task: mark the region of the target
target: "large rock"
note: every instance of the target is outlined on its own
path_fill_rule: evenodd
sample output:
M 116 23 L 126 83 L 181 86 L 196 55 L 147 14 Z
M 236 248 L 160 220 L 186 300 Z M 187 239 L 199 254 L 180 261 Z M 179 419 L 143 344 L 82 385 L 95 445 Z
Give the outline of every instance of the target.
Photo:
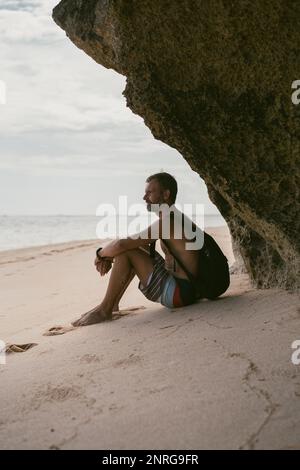
M 141 116 L 156 138 L 177 149 L 206 182 L 210 197 L 228 223 L 237 257 L 242 259 L 255 285 L 259 287 L 280 286 L 291 290 L 299 287 L 299 175 L 300 109 L 291 102 L 291 83 L 300 77 L 300 3 L 283 0 L 231 0 L 226 2 L 215 0 L 62 0 L 53 12 L 54 21 L 66 31 L 69 38 L 97 62 L 126 76 L 127 84 L 124 92 L 130 109 Z

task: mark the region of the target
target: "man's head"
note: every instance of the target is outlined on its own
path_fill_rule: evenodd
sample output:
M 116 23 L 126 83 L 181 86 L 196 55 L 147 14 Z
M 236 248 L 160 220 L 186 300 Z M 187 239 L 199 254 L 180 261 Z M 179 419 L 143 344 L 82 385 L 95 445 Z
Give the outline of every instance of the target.
M 147 204 L 147 209 L 151 211 L 151 204 L 166 204 L 170 206 L 174 204 L 176 199 L 177 193 L 177 182 L 173 176 L 165 172 L 161 172 L 149 176 L 146 180 L 145 194 L 143 198 Z

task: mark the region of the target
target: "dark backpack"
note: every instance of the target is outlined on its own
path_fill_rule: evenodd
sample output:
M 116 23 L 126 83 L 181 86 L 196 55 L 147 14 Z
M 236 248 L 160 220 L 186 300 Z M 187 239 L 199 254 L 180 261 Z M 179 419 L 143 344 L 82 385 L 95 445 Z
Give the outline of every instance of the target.
M 215 299 L 225 292 L 228 288 L 230 283 L 230 279 L 228 261 L 226 257 L 214 239 L 210 235 L 204 232 L 204 240 L 203 247 L 198 251 L 199 261 L 199 273 L 197 277 L 191 274 L 177 257 L 170 249 L 168 241 L 164 239 L 163 240 L 169 251 L 187 275 L 189 279 L 195 287 L 197 299 L 204 298 L 211 299 L 211 300 Z
M 204 245 L 199 251 L 199 275 L 195 280 L 198 287 L 199 298 L 215 299 L 225 292 L 228 288 L 230 283 L 230 279 L 228 261 L 216 241 L 208 234 L 204 231 Z

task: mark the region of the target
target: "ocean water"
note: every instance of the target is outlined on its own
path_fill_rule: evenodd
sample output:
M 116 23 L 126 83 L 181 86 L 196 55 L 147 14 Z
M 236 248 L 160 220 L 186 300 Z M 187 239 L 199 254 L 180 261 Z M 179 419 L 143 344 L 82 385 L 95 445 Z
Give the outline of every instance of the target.
M 38 216 L 10 216 L 4 215 L 0 217 L 0 251 L 59 243 L 74 241 L 96 239 L 97 237 L 96 229 L 99 222 L 100 218 L 95 216 L 70 215 Z M 226 222 L 221 215 L 209 214 L 204 217 L 204 227 L 214 227 L 225 226 Z

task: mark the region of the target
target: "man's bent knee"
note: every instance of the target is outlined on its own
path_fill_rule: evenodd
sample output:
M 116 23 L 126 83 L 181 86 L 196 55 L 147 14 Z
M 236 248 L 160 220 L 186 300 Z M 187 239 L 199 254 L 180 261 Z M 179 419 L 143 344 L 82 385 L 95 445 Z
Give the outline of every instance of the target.
M 121 256 L 125 256 L 129 257 L 138 254 L 149 255 L 150 257 L 150 253 L 148 249 L 146 248 L 140 247 L 138 247 L 133 249 L 127 250 L 123 252 L 118 255 L 114 256 L 116 257 Z

